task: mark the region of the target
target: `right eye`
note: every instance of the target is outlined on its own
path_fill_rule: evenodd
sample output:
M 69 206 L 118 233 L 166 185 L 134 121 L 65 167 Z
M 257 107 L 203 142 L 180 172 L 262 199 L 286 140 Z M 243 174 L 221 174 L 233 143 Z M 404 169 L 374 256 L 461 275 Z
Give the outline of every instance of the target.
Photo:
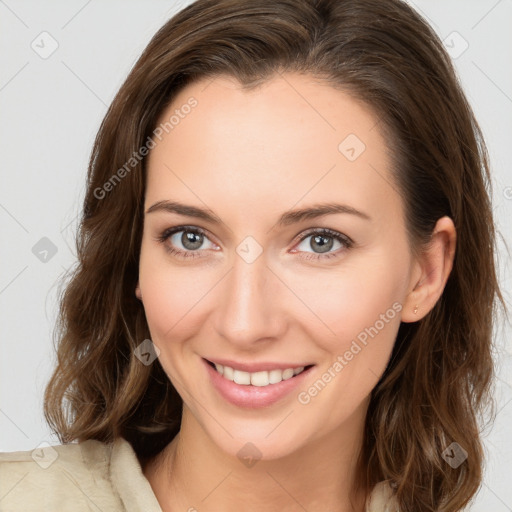
M 163 244 L 166 250 L 171 254 L 181 258 L 193 258 L 200 257 L 200 252 L 207 249 L 200 249 L 205 240 L 209 240 L 206 235 L 205 231 L 198 227 L 184 226 L 169 228 L 163 231 L 157 240 Z M 210 241 L 213 246 L 211 249 L 217 250 L 217 245 Z

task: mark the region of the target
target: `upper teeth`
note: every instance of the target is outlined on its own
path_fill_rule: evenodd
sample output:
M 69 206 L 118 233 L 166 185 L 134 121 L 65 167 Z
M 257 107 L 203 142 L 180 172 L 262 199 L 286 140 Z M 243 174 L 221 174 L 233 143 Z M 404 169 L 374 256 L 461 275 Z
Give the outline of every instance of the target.
M 304 370 L 304 367 L 290 368 L 283 370 L 278 369 L 269 371 L 249 372 L 238 370 L 234 370 L 233 368 L 214 363 L 217 371 L 219 373 L 225 378 L 238 384 L 260 386 L 266 386 L 270 384 L 275 384 L 299 374 Z

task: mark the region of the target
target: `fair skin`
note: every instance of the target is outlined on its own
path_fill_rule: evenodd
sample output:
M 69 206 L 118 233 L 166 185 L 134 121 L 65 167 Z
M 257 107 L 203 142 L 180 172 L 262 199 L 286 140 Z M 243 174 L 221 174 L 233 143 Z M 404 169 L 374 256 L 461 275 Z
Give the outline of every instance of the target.
M 254 91 L 244 91 L 236 81 L 225 76 L 193 83 L 180 92 L 160 119 L 166 120 L 193 95 L 199 104 L 150 150 L 139 280 L 136 293 L 143 303 L 153 342 L 160 351 L 159 361 L 184 401 L 181 431 L 169 446 L 143 469 L 164 511 L 282 511 L 325 510 L 341 512 L 364 511 L 364 493 L 349 499 L 370 394 L 387 366 L 400 323 L 417 321 L 429 312 L 439 298 L 451 269 L 455 245 L 455 228 L 447 216 L 437 222 L 429 249 L 414 257 L 407 236 L 402 200 L 392 178 L 386 143 L 378 128 L 377 119 L 365 105 L 309 76 L 288 73 L 272 78 Z M 203 359 L 223 358 L 252 363 L 267 361 L 313 364 L 299 388 L 271 405 L 254 409 L 229 403 L 210 383 Z M 306 403 L 298 401 L 298 394 L 309 390 L 367 327 L 378 325 L 378 331 L 315 396 Z M 285 211 L 305 208 L 322 203 L 343 204 L 363 214 L 341 212 L 280 226 L 276 221 Z M 160 201 L 174 201 L 208 210 L 220 219 L 220 223 L 150 208 Z M 323 253 L 313 234 L 300 241 L 298 235 L 325 227 L 352 239 L 351 247 L 329 235 L 320 235 L 332 248 Z M 352 162 L 337 147 L 350 134 L 356 134 L 367 148 Z M 206 234 L 188 243 L 182 230 L 162 243 L 156 240 L 166 229 L 181 226 L 202 228 Z M 236 250 L 249 235 L 263 252 L 250 264 Z M 257 447 L 261 459 L 248 468 L 237 454 L 248 442 Z M 168 252 L 166 247 L 196 255 L 187 259 Z

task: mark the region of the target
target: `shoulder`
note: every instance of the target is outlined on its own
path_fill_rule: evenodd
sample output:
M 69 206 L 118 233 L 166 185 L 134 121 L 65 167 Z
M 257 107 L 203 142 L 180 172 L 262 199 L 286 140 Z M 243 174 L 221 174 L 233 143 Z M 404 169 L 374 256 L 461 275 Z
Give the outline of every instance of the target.
M 112 445 L 93 440 L 78 443 L 52 446 L 45 445 L 30 451 L 23 451 L 0 453 L 0 498 L 3 509 L 12 511 L 53 510 L 71 510 L 78 511 L 95 509 L 110 510 L 122 510 L 121 502 L 112 488 L 109 472 L 109 468 L 112 450 Z
M 399 512 L 398 505 L 394 496 L 392 487 L 388 481 L 380 481 L 373 489 L 367 501 L 366 505 L 365 512 Z

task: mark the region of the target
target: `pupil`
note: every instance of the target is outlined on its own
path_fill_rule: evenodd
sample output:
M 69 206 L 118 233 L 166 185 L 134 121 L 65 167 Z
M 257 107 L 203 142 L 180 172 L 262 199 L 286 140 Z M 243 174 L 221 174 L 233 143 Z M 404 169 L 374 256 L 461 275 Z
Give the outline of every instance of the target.
M 183 246 L 191 250 L 198 249 L 202 244 L 202 234 L 199 233 L 185 232 L 182 236 L 182 240 Z
M 332 249 L 333 241 L 331 237 L 326 237 L 321 235 L 317 235 L 312 238 L 312 243 L 310 244 L 313 249 L 315 249 L 315 247 L 313 247 L 313 243 L 319 245 L 318 250 L 319 248 L 319 252 L 327 252 Z M 330 242 L 326 242 L 326 240 L 330 240 Z

